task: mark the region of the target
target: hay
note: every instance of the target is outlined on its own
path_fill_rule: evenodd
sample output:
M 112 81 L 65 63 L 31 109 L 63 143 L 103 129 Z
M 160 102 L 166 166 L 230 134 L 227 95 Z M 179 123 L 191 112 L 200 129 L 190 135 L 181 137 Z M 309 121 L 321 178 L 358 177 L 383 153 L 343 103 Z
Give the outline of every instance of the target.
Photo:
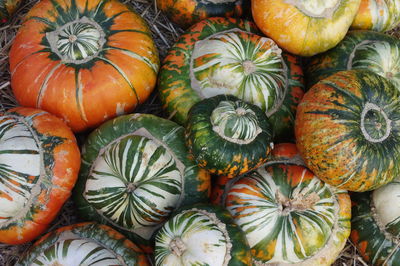
M 38 0 L 26 0 L 7 25 L 0 26 L 0 110 L 4 111 L 17 106 L 16 100 L 13 96 L 10 85 L 10 77 L 8 61 L 8 52 L 23 17 Z M 173 45 L 177 39 L 184 31 L 172 23 L 158 10 L 155 4 L 152 0 L 132 0 L 123 2 L 131 6 L 146 19 L 150 27 L 157 46 L 159 50 L 161 59 L 164 58 L 169 47 Z M 0 265 L 14 265 L 18 258 L 30 247 L 32 243 L 21 245 L 10 245 L 0 244 Z M 51 231 L 63 226 L 79 222 L 73 203 L 70 199 L 64 206 L 56 220 L 51 225 L 48 231 Z M 334 264 L 336 266 L 348 265 L 361 266 L 367 265 L 358 254 L 352 243 L 348 242 L 340 257 Z M 147 113 L 151 113 L 165 118 L 167 116 L 162 110 L 155 91 L 149 98 L 147 102 L 135 110 L 136 112 Z M 391 31 L 390 34 L 399 38 L 400 36 L 400 27 L 395 30 Z M 77 135 L 78 143 L 84 142 L 85 135 Z

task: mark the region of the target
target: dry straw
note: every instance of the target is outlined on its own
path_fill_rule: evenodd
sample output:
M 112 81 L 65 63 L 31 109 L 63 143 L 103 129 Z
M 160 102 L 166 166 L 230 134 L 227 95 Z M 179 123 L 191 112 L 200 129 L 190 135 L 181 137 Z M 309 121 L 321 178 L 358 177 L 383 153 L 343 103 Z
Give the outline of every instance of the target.
M 12 18 L 10 22 L 0 27 L 0 110 L 4 111 L 17 105 L 16 101 L 12 93 L 10 85 L 10 77 L 8 61 L 8 53 L 16 33 L 21 23 L 23 17 L 38 0 L 26 0 L 23 4 Z M 156 43 L 160 52 L 160 59 L 164 58 L 166 52 L 183 32 L 179 27 L 172 23 L 158 10 L 154 1 L 148 0 L 132 0 L 124 2 L 132 7 L 145 18 L 149 25 Z M 12 246 L 10 245 L 0 244 L 0 265 L 14 265 L 17 259 L 30 247 L 31 243 Z M 63 226 L 79 222 L 72 202 L 68 201 L 65 205 L 57 218 L 52 224 L 48 230 L 48 232 Z M 341 255 L 333 266 L 352 265 L 356 265 L 360 266 L 367 265 L 358 254 L 352 243 L 348 242 Z M 156 93 L 153 93 L 146 103 L 135 110 L 136 112 L 147 113 L 152 113 L 161 116 L 165 116 L 158 101 Z M 400 26 L 389 33 L 400 39 Z M 85 136 L 81 135 L 77 137 L 80 142 L 84 141 Z

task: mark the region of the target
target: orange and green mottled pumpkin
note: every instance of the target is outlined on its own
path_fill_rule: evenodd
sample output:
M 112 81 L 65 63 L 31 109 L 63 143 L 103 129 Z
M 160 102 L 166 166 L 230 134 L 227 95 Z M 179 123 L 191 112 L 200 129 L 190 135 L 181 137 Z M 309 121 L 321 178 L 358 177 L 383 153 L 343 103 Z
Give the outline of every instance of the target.
M 45 235 L 34 244 L 22 258 L 17 262 L 17 266 L 33 265 L 37 266 L 42 265 L 66 265 L 70 266 L 91 265 L 112 265 L 147 266 L 151 265 L 143 251 L 135 244 L 127 239 L 121 234 L 109 227 L 105 225 L 90 222 L 88 223 L 81 223 L 67 226 L 60 228 Z
M 154 257 L 156 266 L 212 265 L 237 266 L 250 266 L 252 258 L 246 237 L 240 227 L 234 223 L 232 217 L 227 210 L 219 206 L 204 204 L 197 204 L 184 207 L 177 211 L 173 217 L 168 220 L 158 232 L 156 236 Z
M 210 174 L 205 170 L 200 168 L 191 160 L 185 144 L 184 128 L 171 121 L 148 114 L 133 114 L 118 117 L 105 123 L 90 134 L 83 147 L 82 158 L 82 166 L 77 184 L 74 190 L 74 198 L 80 215 L 87 220 L 94 220 L 111 226 L 133 240 L 146 252 L 152 252 L 154 232 L 166 221 L 173 211 L 181 206 L 205 201 L 209 198 L 210 184 Z
M 163 63 L 158 84 L 160 98 L 164 108 L 169 112 L 174 120 L 181 124 L 186 122 L 189 110 L 196 103 L 203 99 L 222 94 L 229 94 L 256 105 L 261 108 L 267 114 L 274 130 L 275 139 L 286 138 L 291 138 L 293 134 L 293 123 L 297 105 L 303 95 L 303 77 L 300 65 L 300 59 L 282 51 L 272 40 L 255 34 L 258 33 L 254 25 L 247 21 L 229 18 L 211 18 L 196 24 L 183 34 L 168 54 Z
M 190 110 L 186 128 L 186 142 L 190 152 L 199 166 L 206 169 L 211 173 L 219 175 L 224 175 L 231 178 L 245 173 L 258 167 L 266 161 L 272 145 L 272 129 L 265 114 L 259 107 L 241 100 L 234 96 L 230 95 L 218 95 L 201 101 L 195 104 Z
M 270 0 L 252 0 L 252 11 L 254 20 L 259 28 L 268 36 L 274 40 L 280 47 L 294 54 L 304 56 L 311 56 L 328 50 L 336 45 L 343 39 L 353 20 L 358 10 L 360 4 L 360 0 Z
M 370 71 L 364 70 L 351 70 L 339 72 L 317 83 L 306 93 L 298 108 L 295 126 L 297 146 L 307 166 L 320 178 L 330 184 L 346 190 L 362 192 L 375 189 L 391 181 L 400 174 L 400 91 L 391 83 L 384 78 Z
M 0 23 L 4 23 L 11 17 L 18 7 L 22 0 L 0 0 Z
M 243 14 L 242 2 L 247 0 L 157 0 L 157 7 L 167 15 L 169 19 L 176 23 L 182 27 L 186 28 L 204 19 L 211 17 L 239 17 Z
M 382 32 L 390 30 L 396 27 L 400 22 L 400 0 L 361 0 L 361 4 L 358 12 L 352 24 L 351 28 L 356 29 L 361 29 L 377 31 Z
M 352 211 L 353 213 L 351 239 L 366 262 L 370 263 L 371 265 L 396 266 L 400 264 L 400 207 L 399 203 L 400 193 L 400 181 L 396 180 L 372 192 L 358 193 L 353 193 L 351 197 L 353 204 Z
M 374 72 L 379 75 L 384 77 L 393 82 L 395 86 L 400 87 L 400 40 L 394 37 L 379 32 L 359 30 L 349 32 L 343 40 L 334 48 L 324 53 L 312 57 L 306 67 L 306 72 L 307 87 L 310 87 L 319 81 L 339 71 L 355 69 L 366 69 Z
M 80 153 L 73 133 L 60 119 L 46 112 L 37 109 L 18 107 L 0 115 L 0 242 L 10 244 L 21 244 L 31 241 L 45 231 L 51 222 L 56 218 L 59 211 L 70 195 L 77 178 L 80 165 Z
M 116 0 L 43 0 L 36 4 L 27 15 L 15 39 L 10 52 L 11 85 L 16 98 L 21 105 L 40 108 L 64 119 L 75 132 L 94 127 L 106 120 L 131 111 L 140 103 L 144 102 L 155 86 L 159 64 L 157 51 L 145 21 L 129 7 Z
M 219 190 L 218 197 L 214 199 L 214 203 L 220 204 L 226 207 L 233 217 L 235 221 L 245 233 L 250 246 L 253 257 L 253 265 L 285 265 L 292 264 L 305 266 L 314 265 L 322 265 L 327 266 L 333 263 L 343 248 L 350 233 L 351 202 L 347 193 L 323 182 L 302 165 L 294 144 L 285 143 L 278 146 L 271 158 L 277 158 L 277 161 L 270 161 L 255 171 L 246 175 L 232 179 L 223 179 L 215 189 Z

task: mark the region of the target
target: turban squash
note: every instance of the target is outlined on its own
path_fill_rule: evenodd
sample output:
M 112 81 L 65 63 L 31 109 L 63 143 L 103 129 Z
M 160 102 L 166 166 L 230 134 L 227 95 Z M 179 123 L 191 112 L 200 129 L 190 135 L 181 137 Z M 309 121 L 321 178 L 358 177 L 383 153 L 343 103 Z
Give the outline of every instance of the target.
M 27 15 L 16 37 L 10 52 L 11 85 L 16 98 L 21 105 L 43 109 L 64 119 L 71 128 L 76 132 L 99 125 L 103 121 L 130 111 L 138 104 L 144 102 L 154 88 L 159 65 L 158 54 L 147 25 L 141 17 L 127 6 L 116 0 L 43 0 L 36 4 Z

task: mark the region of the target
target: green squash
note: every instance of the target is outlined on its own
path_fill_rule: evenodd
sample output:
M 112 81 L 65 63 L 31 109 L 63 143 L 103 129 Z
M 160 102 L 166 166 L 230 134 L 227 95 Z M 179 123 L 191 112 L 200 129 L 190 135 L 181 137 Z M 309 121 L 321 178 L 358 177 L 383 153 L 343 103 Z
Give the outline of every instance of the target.
M 396 266 L 400 265 L 400 209 L 399 201 L 400 195 L 400 181 L 397 180 L 382 187 L 372 192 L 358 193 L 352 194 L 353 208 L 352 226 L 351 239 L 356 246 L 358 250 L 365 260 L 372 265 L 391 265 Z
M 211 265 L 242 266 L 251 265 L 251 255 L 249 246 L 243 232 L 238 225 L 236 225 L 228 211 L 222 207 L 204 204 L 200 205 L 188 206 L 181 209 L 167 222 L 163 226 L 156 235 L 155 252 L 155 265 L 160 266 Z
M 62 265 L 70 266 L 93 265 L 110 265 L 149 266 L 150 264 L 144 252 L 132 242 L 119 233 L 107 226 L 91 222 L 71 225 L 60 228 L 45 235 L 35 243 L 21 259 L 17 262 L 16 266 L 24 266 L 28 265 L 32 266 L 49 265 L 55 266 Z
M 161 69 L 158 87 L 162 105 L 171 115 L 174 120 L 181 124 L 186 123 L 188 112 L 192 106 L 203 99 L 222 94 L 230 94 L 259 106 L 267 115 L 270 119 L 275 132 L 275 138 L 291 138 L 293 134 L 293 124 L 297 105 L 303 95 L 303 76 L 299 58 L 282 51 L 272 40 L 258 35 L 259 33 L 253 23 L 243 20 L 228 18 L 210 18 L 196 24 L 183 34 L 167 54 Z
M 367 69 L 390 80 L 395 86 L 400 87 L 400 40 L 386 34 L 370 31 L 360 31 L 349 32 L 343 40 L 334 48 L 325 53 L 312 57 L 310 61 L 307 65 L 306 72 L 307 86 L 309 88 L 319 81 L 335 73 L 343 70 L 360 69 Z
M 74 193 L 75 200 L 81 216 L 88 220 L 95 220 L 112 226 L 137 243 L 147 252 L 151 252 L 151 241 L 154 231 L 167 220 L 172 211 L 182 205 L 191 204 L 207 200 L 210 188 L 210 176 L 205 170 L 199 169 L 190 158 L 184 142 L 184 129 L 173 122 L 147 114 L 134 114 L 117 118 L 106 123 L 91 133 L 83 147 L 81 172 Z
M 186 139 L 189 150 L 200 167 L 207 169 L 210 172 L 219 175 L 225 175 L 229 177 L 234 177 L 256 168 L 266 161 L 272 145 L 271 141 L 272 139 L 271 128 L 264 112 L 256 106 L 245 102 L 232 95 L 220 95 L 205 99 L 195 104 L 190 110 L 186 128 Z

